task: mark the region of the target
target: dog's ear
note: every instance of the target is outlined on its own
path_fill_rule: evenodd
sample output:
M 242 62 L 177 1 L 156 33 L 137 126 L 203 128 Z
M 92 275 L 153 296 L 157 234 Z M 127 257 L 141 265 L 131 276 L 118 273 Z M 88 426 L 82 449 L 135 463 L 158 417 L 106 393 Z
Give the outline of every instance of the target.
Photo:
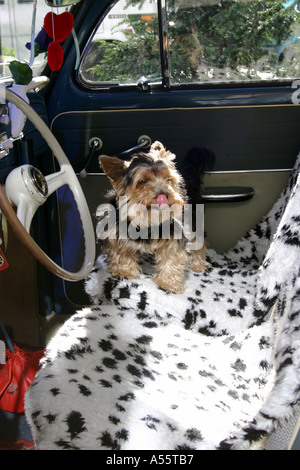
M 162 143 L 158 141 L 156 141 L 151 145 L 150 149 L 150 153 L 153 157 L 154 156 L 159 159 L 165 159 L 169 161 L 171 161 L 175 159 L 175 155 L 171 152 L 166 150 L 166 149 Z
M 99 156 L 99 163 L 103 170 L 107 175 L 114 185 L 117 183 L 124 174 L 128 166 L 128 162 L 122 160 L 116 157 L 112 157 L 104 155 Z

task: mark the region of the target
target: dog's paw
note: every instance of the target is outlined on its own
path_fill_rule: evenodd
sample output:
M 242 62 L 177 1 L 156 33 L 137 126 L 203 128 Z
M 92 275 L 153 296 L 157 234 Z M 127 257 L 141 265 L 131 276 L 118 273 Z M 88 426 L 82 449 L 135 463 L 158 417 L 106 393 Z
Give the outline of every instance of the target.
M 127 269 L 116 268 L 118 269 L 113 268 L 109 268 L 108 271 L 113 277 L 119 277 L 132 279 L 136 279 L 140 277 L 140 270 L 138 269 Z
M 153 279 L 154 282 L 161 288 L 166 291 L 171 292 L 169 293 L 181 294 L 185 291 L 185 287 L 184 282 L 180 283 L 173 282 L 169 282 L 164 279 L 160 278 L 162 277 L 155 276 Z
M 192 271 L 199 273 L 207 271 L 211 266 L 211 264 L 206 261 L 202 260 L 200 261 L 202 262 L 198 262 L 190 264 L 190 266 L 189 266 Z

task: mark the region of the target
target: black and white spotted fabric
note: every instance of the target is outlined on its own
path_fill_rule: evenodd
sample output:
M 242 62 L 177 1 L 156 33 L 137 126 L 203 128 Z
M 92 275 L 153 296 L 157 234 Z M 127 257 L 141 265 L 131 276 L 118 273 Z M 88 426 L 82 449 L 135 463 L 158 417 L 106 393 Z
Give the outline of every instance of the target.
M 85 284 L 94 305 L 79 311 L 65 323 L 48 345 L 42 366 L 26 396 L 26 413 L 38 449 L 167 450 L 194 449 L 245 449 L 268 433 L 282 420 L 291 415 L 300 395 L 300 222 L 299 156 L 287 187 L 269 214 L 225 255 L 208 252 L 212 267 L 205 273 L 187 272 L 186 291 L 181 295 L 166 293 L 151 281 L 151 259 L 144 259 L 144 273 L 139 280 L 112 278 L 106 271 L 105 256 L 100 257 Z

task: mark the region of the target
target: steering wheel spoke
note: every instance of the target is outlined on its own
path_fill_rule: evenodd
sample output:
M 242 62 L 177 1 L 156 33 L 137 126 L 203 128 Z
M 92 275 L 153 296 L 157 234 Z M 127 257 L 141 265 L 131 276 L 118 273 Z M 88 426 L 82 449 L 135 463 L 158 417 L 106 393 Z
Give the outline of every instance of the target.
M 47 183 L 48 189 L 48 196 L 49 196 L 59 189 L 59 188 L 65 184 L 68 184 L 67 175 L 68 173 L 64 167 L 62 167 L 60 171 L 45 176 L 45 179 Z
M 35 213 L 36 213 L 38 206 L 33 203 L 29 203 L 25 200 L 21 200 L 18 205 L 17 210 L 17 216 L 20 221 L 28 233 L 30 232 L 31 223 Z

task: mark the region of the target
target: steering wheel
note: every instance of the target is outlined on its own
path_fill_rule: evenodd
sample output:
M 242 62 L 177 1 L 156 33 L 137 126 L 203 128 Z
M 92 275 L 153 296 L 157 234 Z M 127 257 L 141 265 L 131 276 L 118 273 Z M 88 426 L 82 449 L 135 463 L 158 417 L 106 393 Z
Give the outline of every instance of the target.
M 4 88 L 5 98 L 20 109 L 42 135 L 56 158 L 60 167 L 59 171 L 45 176 L 37 169 L 30 165 L 23 165 L 15 169 L 8 175 L 5 185 L 6 195 L 0 184 L 0 208 L 14 231 L 36 259 L 54 274 L 68 281 L 78 281 L 85 278 L 91 271 L 95 261 L 95 235 L 89 209 L 79 182 L 75 173 L 69 161 L 58 142 L 47 126 L 37 113 L 21 98 L 9 89 Z M 57 264 L 38 246 L 29 233 L 32 219 L 39 206 L 43 204 L 49 196 L 63 185 L 68 185 L 73 194 L 79 213 L 82 225 L 85 243 L 85 253 L 82 267 L 76 272 L 69 272 Z M 16 212 L 12 206 L 11 202 L 16 206 Z

